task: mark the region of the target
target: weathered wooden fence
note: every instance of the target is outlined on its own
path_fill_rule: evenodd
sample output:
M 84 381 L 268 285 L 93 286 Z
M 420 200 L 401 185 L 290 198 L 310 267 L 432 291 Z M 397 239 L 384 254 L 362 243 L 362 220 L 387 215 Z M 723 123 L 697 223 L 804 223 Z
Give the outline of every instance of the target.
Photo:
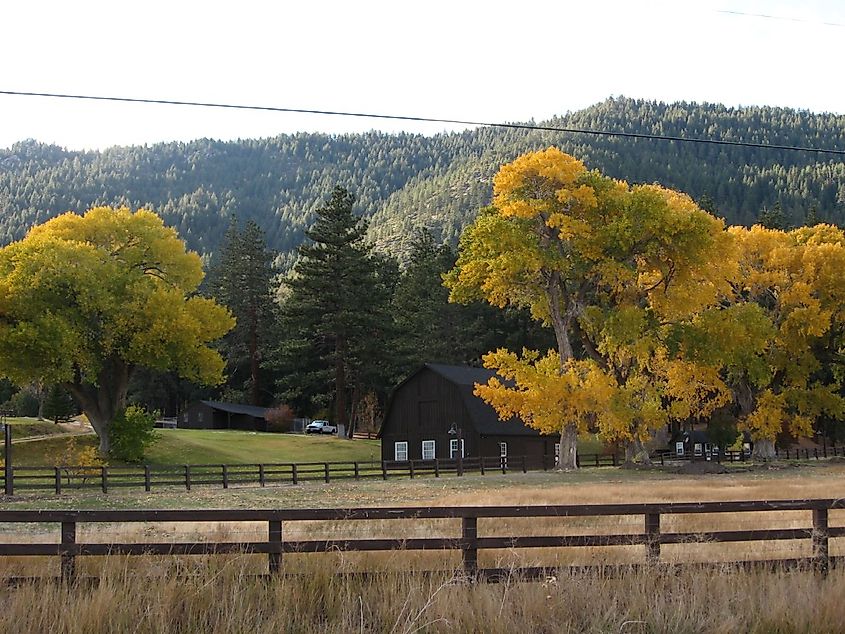
M 554 460 L 551 456 L 539 457 L 467 457 L 462 460 L 452 459 L 389 461 L 316 462 L 300 463 L 150 465 L 136 466 L 58 466 L 52 467 L 12 466 L 12 491 L 51 490 L 56 494 L 75 489 L 99 489 L 105 493 L 116 488 L 142 488 L 147 491 L 166 486 L 179 486 L 189 490 L 195 486 L 211 485 L 226 488 L 235 485 L 247 485 L 264 486 L 318 481 L 328 483 L 337 480 L 386 479 L 400 477 L 409 478 L 474 473 L 483 474 L 507 473 L 516 471 L 545 470 L 554 468 Z M 620 464 L 617 455 L 591 455 L 588 463 L 597 466 L 614 466 Z M 0 476 L 0 483 L 5 484 L 5 478 Z
M 467 457 L 460 459 L 286 463 L 108 466 L 98 467 L 65 465 L 52 467 L 11 465 L 12 487 L 5 488 L 6 474 L 0 471 L 0 487 L 7 491 L 50 490 L 59 495 L 65 490 L 84 489 L 99 489 L 105 493 L 116 488 L 142 488 L 147 491 L 166 486 L 179 486 L 189 490 L 195 486 L 217 486 L 228 488 L 233 485 L 248 485 L 263 486 L 318 481 L 328 483 L 337 480 L 407 477 L 438 477 L 442 475 L 489 474 L 550 470 L 555 468 L 554 456 Z M 845 455 L 845 447 L 838 446 L 812 450 L 806 449 L 779 450 L 778 458 L 812 460 Z M 577 460 L 580 467 L 605 467 L 622 465 L 623 460 L 618 454 L 579 454 Z M 666 452 L 652 457 L 655 464 L 665 465 L 678 461 L 704 459 L 690 454 L 680 456 Z M 710 459 L 720 462 L 740 462 L 749 458 L 741 452 L 726 451 Z
M 126 555 L 209 555 L 229 553 L 267 554 L 268 573 L 293 572 L 283 566 L 285 553 L 315 553 L 337 551 L 459 551 L 463 573 L 472 578 L 494 579 L 511 574 L 527 576 L 550 573 L 558 569 L 531 567 L 502 569 L 479 567 L 479 552 L 488 549 L 588 548 L 602 546 L 643 546 L 640 564 L 660 565 L 662 544 L 681 544 L 690 549 L 703 542 L 730 543 L 753 541 L 811 540 L 812 556 L 769 560 L 740 559 L 734 563 L 810 566 L 825 572 L 844 557 L 830 557 L 830 539 L 845 536 L 845 526 L 830 526 L 830 510 L 845 509 L 845 499 L 819 499 L 815 500 L 747 501 L 692 503 L 453 507 L 362 508 L 264 510 L 92 510 L 0 511 L 0 523 L 60 524 L 61 536 L 59 543 L 0 543 L 0 556 L 58 556 L 61 561 L 61 576 L 68 581 L 76 576 L 76 557 L 83 556 Z M 142 522 L 210 523 L 227 522 L 266 522 L 266 539 L 258 541 L 220 542 L 182 542 L 80 543 L 77 531 L 79 524 L 103 523 L 130 524 Z M 484 536 L 479 530 L 479 520 L 494 518 L 557 518 L 604 516 L 641 516 L 641 531 L 610 534 Z M 805 526 L 798 528 L 765 528 L 688 532 L 663 532 L 660 520 L 668 515 L 713 514 L 729 522 L 739 515 L 773 511 L 805 511 Z M 362 520 L 399 520 L 396 537 L 351 539 L 344 536 L 345 522 Z M 331 539 L 285 540 L 285 527 L 300 521 L 332 520 L 332 531 L 340 536 Z M 459 519 L 453 535 L 417 538 L 402 535 L 413 521 L 433 519 Z M 361 535 L 360 525 L 348 524 L 350 534 Z

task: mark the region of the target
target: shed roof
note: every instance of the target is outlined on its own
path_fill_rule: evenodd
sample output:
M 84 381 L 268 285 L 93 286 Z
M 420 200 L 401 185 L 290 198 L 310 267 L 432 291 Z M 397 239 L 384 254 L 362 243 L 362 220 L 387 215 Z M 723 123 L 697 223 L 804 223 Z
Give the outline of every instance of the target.
M 259 418 L 264 418 L 267 410 L 267 408 L 247 405 L 203 400 L 200 402 L 216 410 L 234 414 L 243 414 Z

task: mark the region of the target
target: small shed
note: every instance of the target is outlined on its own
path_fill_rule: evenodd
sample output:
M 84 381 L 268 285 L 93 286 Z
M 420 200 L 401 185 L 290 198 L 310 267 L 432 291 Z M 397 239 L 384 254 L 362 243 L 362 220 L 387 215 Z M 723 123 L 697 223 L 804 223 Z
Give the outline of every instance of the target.
M 396 387 L 391 396 L 379 434 L 383 460 L 392 461 L 444 458 L 452 459 L 458 457 L 458 441 L 455 433 L 449 434 L 451 428 L 460 429 L 463 442 L 463 457 L 480 457 L 533 456 L 541 459 L 545 455 L 553 464 L 558 437 L 541 435 L 518 420 L 501 421 L 493 408 L 472 393 L 476 384 L 485 383 L 496 374 L 492 371 L 481 368 L 435 364 L 425 364 Z
M 265 416 L 267 409 L 255 406 L 202 400 L 192 403 L 178 418 L 178 428 L 195 429 L 232 429 L 252 431 L 268 431 Z

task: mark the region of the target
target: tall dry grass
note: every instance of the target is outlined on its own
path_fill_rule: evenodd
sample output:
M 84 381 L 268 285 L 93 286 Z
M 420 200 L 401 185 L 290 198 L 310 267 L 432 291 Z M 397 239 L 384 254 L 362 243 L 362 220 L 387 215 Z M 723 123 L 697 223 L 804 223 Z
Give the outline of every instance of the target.
M 169 560 L 154 578 L 137 574 L 126 558 L 114 557 L 106 565 L 98 584 L 81 583 L 65 586 L 45 582 L 9 588 L 0 593 L 0 633 L 94 634 L 100 632 L 168 632 L 232 634 L 246 632 L 352 633 L 483 632 L 491 634 L 513 632 L 627 632 L 718 633 L 841 632 L 844 628 L 842 598 L 845 594 L 845 571 L 834 571 L 826 577 L 807 572 L 790 573 L 680 570 L 670 575 L 655 570 L 632 571 L 617 577 L 563 573 L 540 582 L 515 581 L 496 585 L 466 583 L 447 573 L 431 576 L 406 573 L 367 578 L 334 576 L 344 565 L 316 563 L 302 575 L 263 580 L 251 576 L 252 564 L 246 557 L 232 556 L 184 562 Z

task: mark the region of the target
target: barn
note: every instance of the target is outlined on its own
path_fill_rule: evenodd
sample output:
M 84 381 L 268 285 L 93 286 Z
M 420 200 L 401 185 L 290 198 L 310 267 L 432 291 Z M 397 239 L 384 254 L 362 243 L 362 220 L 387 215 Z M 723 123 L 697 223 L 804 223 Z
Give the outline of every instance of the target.
M 178 418 L 177 424 L 178 428 L 197 429 L 232 429 L 252 431 L 267 431 L 267 424 L 265 418 L 266 408 L 239 404 L 210 401 L 203 401 L 193 402 Z
M 396 387 L 390 399 L 379 434 L 381 441 L 382 459 L 386 461 L 449 459 L 458 457 L 458 431 L 462 440 L 464 457 L 477 457 L 526 456 L 553 461 L 558 439 L 552 436 L 543 436 L 516 419 L 505 422 L 499 420 L 496 411 L 473 393 L 475 383 L 486 383 L 496 373 L 480 368 L 434 364 L 425 364 Z

